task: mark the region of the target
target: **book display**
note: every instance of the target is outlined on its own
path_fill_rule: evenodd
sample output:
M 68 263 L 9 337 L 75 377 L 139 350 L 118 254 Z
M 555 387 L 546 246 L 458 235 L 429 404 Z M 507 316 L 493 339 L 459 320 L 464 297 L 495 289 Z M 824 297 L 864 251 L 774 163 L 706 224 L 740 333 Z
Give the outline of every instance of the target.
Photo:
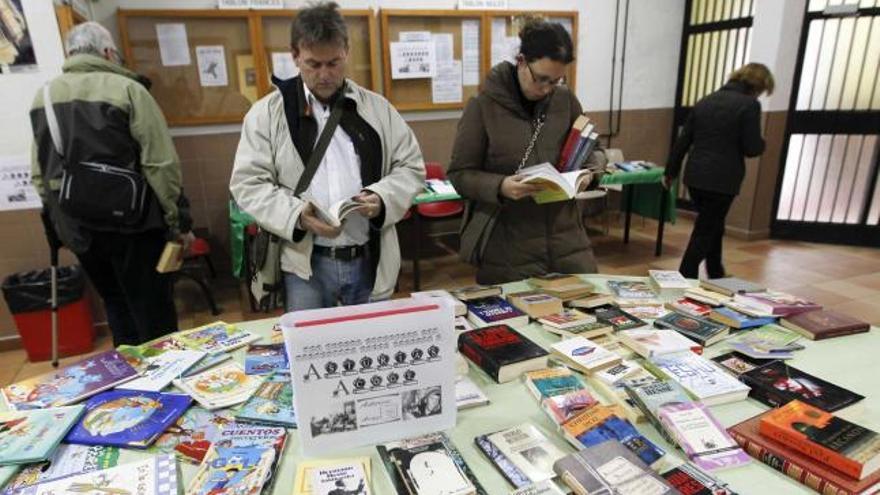
M 872 357 L 856 350 L 877 348 L 876 331 L 833 307 L 816 308 L 749 281 L 714 281 L 699 288 L 670 272 L 658 271 L 650 278 L 547 275 L 504 286 L 429 291 L 409 299 L 294 313 L 257 322 L 215 323 L 169 335 L 144 345 L 103 352 L 34 378 L 19 379 L 2 389 L 7 411 L 0 414 L 0 494 L 83 493 L 304 495 L 308 494 L 459 495 L 594 493 L 798 493 L 871 494 L 880 491 L 880 439 Z M 480 306 L 485 317 L 476 327 L 456 329 L 455 316 Z M 511 323 L 492 323 L 501 303 L 521 314 Z M 759 297 L 799 307 L 781 314 Z M 733 323 L 762 318 L 773 322 L 759 325 Z M 632 308 L 660 306 L 666 315 Z M 582 292 L 574 300 L 552 294 Z

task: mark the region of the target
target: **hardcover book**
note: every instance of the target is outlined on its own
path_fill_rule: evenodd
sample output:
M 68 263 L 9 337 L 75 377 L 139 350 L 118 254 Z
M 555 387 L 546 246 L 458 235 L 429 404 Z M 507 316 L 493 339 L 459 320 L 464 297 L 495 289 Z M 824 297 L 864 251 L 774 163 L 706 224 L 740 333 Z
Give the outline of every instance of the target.
M 84 407 L 80 405 L 22 411 L 8 411 L 0 412 L 0 465 L 21 464 L 43 461 L 50 457 L 66 433 L 76 422 L 84 411 Z
M 862 480 L 857 480 L 845 475 L 810 457 L 803 454 L 789 445 L 774 441 L 763 436 L 758 432 L 762 414 L 730 427 L 728 431 L 749 455 L 800 483 L 822 494 L 851 495 L 866 495 L 876 493 L 880 488 L 880 471 Z
M 643 357 L 648 358 L 661 355 L 689 351 L 698 354 L 702 353 L 702 346 L 696 342 L 675 331 L 656 329 L 633 329 L 620 331 L 618 335 L 621 342 Z
M 312 480 L 313 474 L 316 469 L 325 468 L 332 468 L 338 466 L 345 466 L 358 465 L 365 475 L 365 486 L 370 486 L 371 478 L 371 459 L 368 455 L 362 457 L 335 459 L 303 460 L 297 463 L 294 489 L 292 495 L 315 495 L 313 489 Z
M 767 290 L 760 292 L 749 292 L 734 295 L 734 301 L 743 302 L 758 309 L 759 310 L 777 316 L 790 316 L 810 311 L 822 309 L 821 305 L 806 300 L 790 294 L 777 291 Z
M 99 392 L 119 385 L 137 376 L 137 371 L 115 349 L 89 357 L 71 365 L 6 386 L 2 390 L 3 397 L 11 409 L 20 410 L 62 406 L 79 402 Z
M 707 408 L 699 402 L 685 402 L 664 405 L 659 408 L 658 415 L 661 422 L 670 434 L 682 448 L 690 460 L 702 469 L 713 471 L 738 467 L 750 463 L 750 458 L 727 433 Z
M 486 327 L 480 328 L 461 334 L 459 340 L 459 348 L 462 354 L 483 370 L 498 383 L 503 383 L 516 379 L 524 372 L 539 369 L 546 368 L 548 353 L 540 346 L 525 337 L 507 325 L 493 325 Z
M 174 384 L 198 402 L 203 407 L 210 410 L 232 406 L 247 401 L 256 391 L 263 382 L 264 377 L 246 374 L 240 363 L 233 362 L 184 378 L 175 380 Z
M 193 400 L 188 396 L 184 395 L 122 390 L 112 390 L 94 396 L 86 402 L 86 411 L 79 423 L 70 431 L 66 438 L 67 443 L 90 445 L 106 445 L 141 449 L 146 448 L 184 413 Z
M 427 493 L 439 493 L 451 495 L 487 495 L 466 463 L 460 453 L 444 433 L 435 433 L 393 442 L 376 447 L 398 495 L 405 495 Z
M 726 484 L 690 463 L 686 463 L 662 473 L 663 478 L 682 495 L 738 495 L 732 490 Z
M 542 290 L 546 293 L 560 299 L 565 303 L 577 299 L 583 298 L 593 293 L 595 288 L 592 284 L 584 281 L 580 281 L 578 282 L 565 285 L 543 288 Z
M 750 389 L 735 378 L 723 371 L 716 363 L 691 352 L 682 352 L 678 353 L 655 356 L 646 362 L 646 366 L 657 375 L 667 377 L 675 381 L 680 385 L 693 397 L 708 405 L 713 405 L 744 400 L 747 396 Z
M 638 300 L 653 299 L 657 297 L 657 293 L 652 288 L 649 283 L 642 281 L 620 280 L 607 280 L 606 284 L 611 292 L 619 299 L 633 299 Z
M 765 290 L 765 288 L 752 282 L 733 277 L 726 277 L 722 278 L 710 279 L 700 281 L 700 287 L 731 297 L 738 293 L 755 292 L 760 292 Z
M 709 315 L 709 319 L 732 328 L 741 329 L 747 329 L 775 323 L 776 317 L 758 317 L 750 316 L 746 314 L 738 312 L 728 307 L 720 307 L 713 310 Z
M 173 453 L 180 459 L 193 464 L 201 463 L 213 443 L 220 437 L 221 431 L 235 421 L 231 410 L 209 411 L 198 405 L 193 405 L 172 425 L 160 436 L 148 450 L 148 452 Z
M 474 441 L 479 449 L 494 465 L 507 481 L 516 488 L 526 487 L 532 484 L 527 475 L 520 470 L 517 466 L 513 464 L 497 446 L 488 439 L 489 433 L 475 437 Z
M 274 373 L 282 373 L 289 374 L 289 366 L 287 354 L 283 343 L 276 344 L 253 344 L 249 345 L 245 356 L 245 370 L 248 375 L 268 375 Z
M 508 294 L 507 299 L 513 306 L 529 315 L 532 318 L 539 318 L 563 311 L 562 301 L 558 298 L 537 290 L 533 290 Z
M 461 301 L 466 302 L 471 300 L 480 299 L 493 296 L 500 296 L 502 293 L 502 288 L 498 285 L 489 285 L 485 286 L 481 285 L 476 285 L 450 290 L 451 295 Z
M 609 440 L 614 440 L 618 441 L 635 454 L 647 465 L 651 465 L 658 461 L 666 453 L 635 429 L 629 421 L 621 418 L 615 408 L 598 405 L 588 409 L 566 423 L 562 426 L 564 437 L 577 448 L 590 447 Z
M 554 422 L 558 425 L 564 424 L 585 410 L 599 404 L 598 400 L 585 389 L 583 389 L 560 395 L 553 396 L 547 398 L 542 401 L 542 407 Z
M 610 440 L 571 454 L 554 463 L 554 470 L 563 482 L 578 495 L 601 494 L 635 494 L 670 495 L 677 493 L 665 480 L 651 470 L 645 463 L 619 442 Z
M 289 374 L 283 373 L 276 373 L 268 377 L 259 387 L 254 394 L 235 414 L 235 420 L 243 422 L 257 423 L 295 428 L 297 423 L 293 405 L 293 392 Z
M 220 437 L 206 456 L 188 485 L 186 493 L 193 494 L 219 494 L 257 495 L 270 485 L 286 441 L 286 429 L 279 427 L 267 427 L 233 424 L 222 431 Z
M 369 481 L 361 463 L 356 462 L 349 464 L 339 464 L 331 466 L 316 467 L 311 471 L 312 481 L 311 486 L 313 495 L 343 495 L 347 494 L 362 495 L 370 495 Z
M 87 493 L 141 495 L 178 495 L 178 478 L 175 458 L 171 455 L 163 455 L 148 458 L 140 461 L 118 465 L 110 468 L 72 475 L 31 485 L 17 492 L 20 495 L 56 495 L 62 493 Z
M 781 320 L 781 325 L 794 331 L 811 340 L 819 340 L 868 332 L 871 328 L 868 323 L 838 312 L 826 309 L 808 312 L 786 317 Z
M 29 486 L 77 474 L 111 468 L 118 464 L 120 453 L 118 447 L 100 446 L 90 446 L 61 444 L 47 461 L 24 466 L 16 476 L 5 484 L 0 484 L 3 488 L 3 495 L 10 494 Z
M 552 345 L 551 348 L 553 354 L 561 358 L 565 364 L 588 374 L 591 374 L 597 371 L 620 363 L 622 358 L 618 355 L 609 351 L 587 339 L 582 337 L 575 337 L 570 339 L 564 340 Z
M 475 325 L 479 327 L 489 325 L 502 323 L 514 326 L 519 326 L 528 324 L 528 315 L 517 309 L 505 300 L 499 296 L 491 296 L 486 298 L 466 301 L 468 309 L 468 319 Z
M 147 358 L 140 377 L 122 384 L 116 388 L 152 392 L 159 392 L 171 383 L 174 379 L 178 378 L 202 359 L 207 354 L 200 351 L 178 350 L 170 350 L 155 356 Z
M 709 346 L 721 340 L 727 336 L 729 332 L 729 328 L 725 326 L 703 319 L 672 312 L 661 318 L 654 320 L 654 326 L 658 328 L 673 330 L 698 343 L 704 347 Z
M 528 389 L 537 400 L 541 401 L 546 398 L 565 394 L 586 388 L 580 379 L 570 369 L 563 367 L 555 367 L 527 372 L 523 374 L 523 379 Z
M 692 287 L 692 285 L 678 270 L 648 270 L 649 277 L 654 286 L 661 290 L 667 290 L 688 289 Z
M 234 325 L 219 321 L 206 325 L 180 332 L 177 337 L 186 347 L 212 354 L 228 352 L 239 348 L 259 339 L 259 336 L 238 328 Z
M 488 440 L 494 444 L 507 458 L 513 464 L 528 477 L 531 483 L 552 479 L 554 475 L 552 466 L 555 461 L 566 455 L 559 449 L 539 430 L 535 426 L 528 423 L 524 423 L 514 427 L 488 435 Z
M 799 401 L 794 400 L 761 416 L 759 428 L 761 435 L 790 446 L 794 449 L 853 478 L 861 480 L 880 470 L 880 435 L 869 429 L 850 422 L 832 414 Z
M 594 315 L 598 321 L 611 325 L 618 331 L 626 330 L 635 328 L 645 326 L 645 322 L 616 307 L 610 306 L 595 308 Z

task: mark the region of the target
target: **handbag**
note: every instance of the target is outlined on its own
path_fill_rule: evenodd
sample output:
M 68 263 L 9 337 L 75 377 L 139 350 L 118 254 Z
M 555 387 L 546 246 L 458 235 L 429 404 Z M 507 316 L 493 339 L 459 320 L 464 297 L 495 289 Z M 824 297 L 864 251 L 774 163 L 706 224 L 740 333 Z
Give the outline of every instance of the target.
M 58 202 L 59 208 L 72 217 L 98 228 L 132 226 L 139 224 L 143 218 L 150 189 L 143 175 L 134 170 L 109 164 L 88 161 L 71 162 L 67 160 L 63 150 L 60 129 L 50 95 L 48 83 L 43 88 L 44 110 L 55 151 L 62 159 L 62 176 Z
M 282 239 L 276 235 L 260 227 L 251 244 L 251 264 L 249 272 L 253 275 L 250 284 L 251 293 L 256 303 L 261 310 L 266 311 L 283 303 L 284 294 L 283 275 L 280 264 L 282 245 Z M 342 102 L 337 102 L 334 106 L 322 132 L 306 164 L 303 172 L 294 191 L 294 196 L 299 197 L 309 186 L 325 153 L 333 134 L 341 119 L 342 113 Z
M 468 200 L 465 205 L 462 222 L 459 232 L 460 238 L 459 258 L 463 261 L 477 267 L 481 266 L 483 255 L 496 223 L 502 207 L 499 205 L 479 202 L 475 200 Z M 533 151 L 534 147 L 546 120 L 546 114 L 542 113 L 533 123 L 533 133 L 517 168 L 516 174 L 524 167 Z

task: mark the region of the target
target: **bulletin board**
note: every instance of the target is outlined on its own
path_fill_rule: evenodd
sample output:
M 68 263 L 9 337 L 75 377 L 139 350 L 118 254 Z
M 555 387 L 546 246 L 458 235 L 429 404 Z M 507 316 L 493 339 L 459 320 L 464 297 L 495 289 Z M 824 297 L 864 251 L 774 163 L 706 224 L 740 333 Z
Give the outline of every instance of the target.
M 132 10 L 120 9 L 117 14 L 124 57 L 129 68 L 148 77 L 153 83 L 151 91 L 170 125 L 197 125 L 241 122 L 253 102 L 273 90 L 271 82 L 273 52 L 290 52 L 290 25 L 296 10 L 219 10 L 215 9 L 163 10 Z M 349 77 L 369 89 L 377 89 L 378 68 L 377 25 L 371 10 L 341 10 L 349 26 L 350 48 Z M 215 65 L 225 66 L 225 81 L 207 77 L 203 71 L 211 68 L 207 65 L 199 66 L 200 55 L 209 47 L 222 47 L 223 63 Z M 170 65 L 163 63 L 159 30 L 163 31 L 166 48 L 171 39 L 178 49 L 189 52 L 189 64 Z M 184 25 L 186 43 L 168 36 L 168 25 Z M 216 48 L 212 54 L 218 57 Z
M 578 15 L 576 11 L 543 12 L 527 11 L 492 11 L 470 10 L 462 11 L 440 10 L 383 10 L 379 11 L 382 41 L 383 83 L 385 96 L 400 110 L 443 110 L 463 108 L 465 102 L 479 91 L 479 85 L 491 69 L 493 57 L 493 47 L 499 44 L 492 38 L 502 34 L 496 29 L 493 34 L 493 22 L 503 22 L 503 36 L 513 37 L 517 35 L 521 19 L 525 16 L 539 16 L 551 21 L 562 22 L 564 26 L 570 27 L 576 54 Z M 462 53 L 462 20 L 479 20 L 479 80 L 477 84 L 462 86 L 462 102 L 452 103 L 436 103 L 433 97 L 432 82 L 431 78 L 399 79 L 393 77 L 391 60 L 392 56 L 390 43 L 399 41 L 401 33 L 409 32 L 428 31 L 432 33 L 452 33 L 454 43 L 453 58 L 461 61 Z M 575 90 L 576 61 L 570 65 L 564 83 Z
M 76 25 L 88 21 L 85 17 L 78 12 L 70 5 L 60 4 L 56 4 L 55 9 L 56 17 L 62 42 L 65 43 L 67 35 L 72 28 Z

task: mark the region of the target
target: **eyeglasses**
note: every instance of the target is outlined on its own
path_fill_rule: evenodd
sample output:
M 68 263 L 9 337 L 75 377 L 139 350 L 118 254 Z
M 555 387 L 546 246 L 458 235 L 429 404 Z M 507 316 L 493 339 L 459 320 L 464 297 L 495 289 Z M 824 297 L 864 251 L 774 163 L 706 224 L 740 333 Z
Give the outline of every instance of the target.
M 565 75 L 558 78 L 553 79 L 545 75 L 536 75 L 529 63 L 526 63 L 526 67 L 527 67 L 533 81 L 540 86 L 557 86 L 561 84 L 564 80 Z

